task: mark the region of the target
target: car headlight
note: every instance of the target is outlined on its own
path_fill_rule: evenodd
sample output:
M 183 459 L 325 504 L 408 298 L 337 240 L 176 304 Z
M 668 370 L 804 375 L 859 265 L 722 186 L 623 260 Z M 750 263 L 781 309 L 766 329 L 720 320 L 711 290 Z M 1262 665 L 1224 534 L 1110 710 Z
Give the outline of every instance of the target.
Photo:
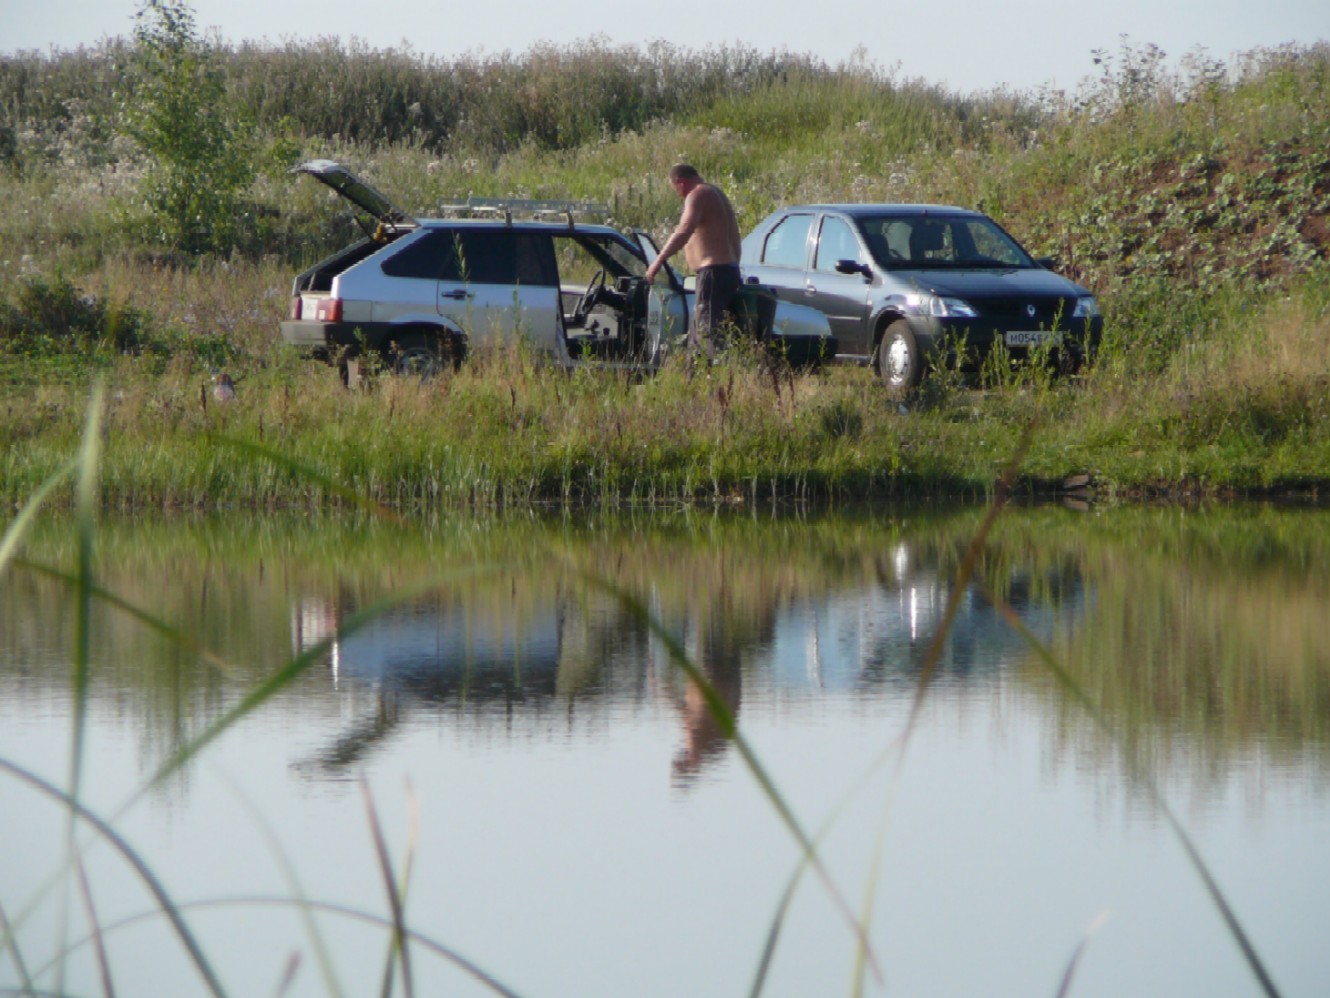
M 969 303 L 961 299 L 922 293 L 907 293 L 904 297 L 907 310 L 914 314 L 937 317 L 956 317 L 973 318 L 979 314 Z
M 1073 318 L 1091 318 L 1100 316 L 1101 313 L 1096 300 L 1093 296 L 1087 296 L 1078 298 L 1072 315 Z

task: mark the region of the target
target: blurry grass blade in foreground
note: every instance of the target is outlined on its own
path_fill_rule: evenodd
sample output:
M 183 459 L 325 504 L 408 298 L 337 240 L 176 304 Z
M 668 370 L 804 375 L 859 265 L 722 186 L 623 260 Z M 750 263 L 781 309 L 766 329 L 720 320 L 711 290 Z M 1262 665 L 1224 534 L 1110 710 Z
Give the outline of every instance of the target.
M 393 968 L 399 961 L 402 969 L 403 988 L 407 998 L 411 998 L 414 992 L 408 944 L 409 939 L 405 922 L 403 898 L 411 864 L 415 840 L 414 829 L 401 887 L 396 882 L 378 814 L 368 783 L 362 778 L 359 782 L 385 889 L 388 896 L 394 929 L 384 970 L 382 993 L 386 996 L 392 993 Z
M 69 785 L 70 796 L 77 802 L 79 795 L 90 676 L 91 640 L 91 612 L 93 583 L 93 556 L 101 419 L 104 390 L 99 380 L 94 386 L 88 410 L 78 464 L 76 484 L 76 517 L 77 547 L 74 679 L 74 710 Z M 73 838 L 71 826 L 70 845 L 72 850 Z
M 71 460 L 67 465 L 49 478 L 31 496 L 0 538 L 0 575 L 3 575 L 8 565 L 13 559 L 27 529 L 46 500 L 78 467 L 77 460 Z
M 1058 989 L 1056 998 L 1068 998 L 1075 972 L 1086 950 L 1091 939 L 1108 919 L 1110 913 L 1106 910 L 1097 915 L 1076 947 L 1069 961 Z
M 189 634 L 152 615 L 114 593 L 95 584 L 90 587 L 90 594 L 97 600 L 126 615 L 163 638 L 180 646 L 227 675 L 234 673 L 232 666 L 222 656 L 199 642 Z M 16 566 L 66 584 L 72 589 L 77 589 L 78 577 L 46 565 L 37 564 L 18 557 L 14 562 Z
M 70 736 L 71 742 L 67 788 L 70 802 L 65 838 L 66 868 L 81 872 L 77 838 L 91 671 L 91 635 L 94 538 L 101 423 L 104 391 L 99 377 L 94 382 L 88 406 L 76 472 L 75 511 L 77 563 L 75 584 L 74 649 L 72 668 L 73 707 Z M 63 944 L 67 937 L 69 912 L 67 904 L 61 903 L 59 934 Z M 57 988 L 63 984 L 63 966 L 57 980 Z M 91 910 L 90 898 L 85 894 L 85 900 Z
M 53 799 L 65 805 L 77 819 L 89 825 L 125 858 L 151 892 L 161 911 L 171 923 L 212 995 L 223 996 L 225 992 L 200 947 L 185 923 L 180 911 L 146 863 L 130 845 L 110 825 L 80 803 L 73 797 L 34 774 L 0 757 L 0 768 Z
M 32 978 L 28 970 L 22 951 L 18 945 L 15 928 L 8 918 L 4 906 L 0 902 L 0 951 L 6 952 L 13 961 L 22 985 L 21 992 L 25 994 L 33 991 L 34 987 Z
M 295 868 L 262 810 L 257 806 L 237 783 L 223 775 L 223 781 L 228 784 L 266 841 L 292 896 L 292 903 L 297 907 L 315 956 L 328 998 L 342 998 L 343 993 L 337 979 L 331 955 L 325 938 L 312 914 L 313 909 Z
M 236 706 L 225 713 L 202 732 L 170 755 L 123 808 L 121 812 L 194 758 L 209 744 L 228 730 L 241 719 L 289 686 L 314 665 L 322 660 L 335 641 L 342 640 L 364 627 L 384 612 L 434 590 L 460 575 L 472 574 L 483 568 L 473 568 L 463 572 L 447 572 L 421 583 L 406 588 L 349 615 L 335 633 L 307 648 L 249 691 Z
M 803 860 L 812 866 L 855 935 L 860 949 L 865 955 L 877 979 L 881 981 L 881 970 L 868 938 L 865 926 L 860 923 L 817 852 L 815 842 L 805 831 L 748 742 L 738 730 L 734 717 L 720 695 L 701 669 L 693 662 L 675 636 L 660 623 L 637 597 L 602 578 L 589 575 L 588 580 L 617 599 L 623 607 L 661 640 L 672 660 L 703 695 L 708 709 L 724 737 L 731 741 L 761 789 L 801 848 Z
M 179 912 L 242 908 L 270 907 L 282 909 L 295 906 L 313 912 L 324 913 L 391 931 L 395 929 L 391 918 L 332 902 L 309 899 L 257 895 L 185 902 L 175 905 Z M 517 993 L 451 948 L 411 929 L 405 931 L 412 943 L 442 958 L 462 971 L 489 991 L 507 998 L 519 998 Z M 156 910 L 126 916 L 102 927 L 103 936 L 109 937 L 160 916 Z M 75 941 L 69 948 L 70 952 L 92 942 L 89 936 Z M 51 968 L 53 962 L 35 969 L 35 977 L 39 977 Z
M 75 860 L 77 879 L 87 918 L 92 930 L 93 945 L 104 994 L 113 995 L 115 991 L 112 981 L 109 957 L 107 953 L 100 919 L 97 914 L 90 883 L 87 876 L 86 866 L 81 856 L 76 856 Z
M 1104 715 L 1046 645 L 1030 631 L 1008 602 L 986 588 L 986 595 L 1008 623 L 1022 638 L 1065 690 L 1083 707 L 1099 729 L 1120 750 L 1128 772 L 1143 785 L 1183 848 L 1266 995 L 1270 998 L 1277 998 L 1279 992 L 1253 945 L 1193 841 L 1175 814 L 1154 778 L 1141 766 L 1128 746 L 1124 744 Z

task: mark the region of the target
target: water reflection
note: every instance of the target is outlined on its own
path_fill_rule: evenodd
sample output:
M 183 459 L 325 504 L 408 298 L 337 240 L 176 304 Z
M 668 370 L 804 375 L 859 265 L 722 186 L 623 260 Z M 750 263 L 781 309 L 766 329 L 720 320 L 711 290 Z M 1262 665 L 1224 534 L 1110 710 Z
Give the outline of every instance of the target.
M 881 554 L 844 563 L 811 578 L 778 556 L 703 546 L 681 539 L 656 543 L 654 555 L 628 562 L 619 551 L 613 575 L 592 577 L 578 563 L 609 564 L 592 548 L 554 552 L 520 573 L 479 567 L 472 576 L 348 625 L 368 604 L 351 586 L 303 589 L 293 595 L 292 639 L 295 652 L 325 649 L 319 668 L 333 690 L 360 705 L 358 719 L 304 771 L 336 776 L 394 733 L 407 715 L 417 710 L 476 725 L 518 727 L 557 713 L 627 712 L 630 706 L 661 699 L 679 714 L 682 739 L 671 770 L 676 784 L 686 787 L 726 751 L 726 728 L 700 688 L 675 667 L 657 627 L 672 638 L 705 677 L 729 717 L 738 716 L 744 692 L 768 702 L 833 695 L 867 697 L 913 689 L 949 597 L 954 567 L 939 548 L 897 540 Z M 953 684 L 994 673 L 1030 654 L 977 582 L 958 595 L 958 610 L 941 656 L 940 673 Z M 1003 567 L 993 579 L 1031 630 L 1045 639 L 1075 626 L 1085 604 L 1084 584 L 1075 565 L 1059 562 L 1043 568 Z
M 335 739 L 298 766 L 308 778 L 341 778 L 418 715 L 481 731 L 551 735 L 561 726 L 611 722 L 649 704 L 676 712 L 681 730 L 673 777 L 686 785 L 725 753 L 726 739 L 668 655 L 651 622 L 680 642 L 736 716 L 750 703 L 808 708 L 826 697 L 898 697 L 912 694 L 980 510 L 783 521 L 698 516 L 658 520 L 457 522 L 417 529 L 382 524 L 266 522 L 250 529 L 212 521 L 102 527 L 101 584 L 217 653 L 204 659 L 104 603 L 97 607 L 93 696 L 139 715 L 146 743 L 163 755 L 198 732 L 244 689 L 323 641 L 327 653 L 275 709 L 330 712 L 346 719 Z M 1327 590 L 1321 513 L 1264 512 L 1223 517 L 1207 531 L 1158 511 L 1125 511 L 1102 520 L 1057 509 L 1012 510 L 1001 519 L 970 587 L 957 594 L 956 620 L 943 646 L 936 679 L 943 690 L 978 698 L 1003 676 L 1056 705 L 1063 737 L 1094 745 L 1098 736 L 992 604 L 1000 597 L 1050 646 L 1083 688 L 1151 752 L 1190 729 L 1217 759 L 1229 739 L 1325 745 L 1330 715 L 1330 642 L 1323 611 Z M 6 696 L 63 695 L 72 604 L 64 582 L 18 565 L 0 592 L 0 677 L 9 677 Z M 28 545 L 32 563 L 59 564 L 71 556 L 69 533 L 50 523 Z M 353 615 L 413 586 L 420 593 L 348 628 Z
M 385 895 L 355 777 L 372 784 L 394 844 L 415 839 L 393 793 L 406 776 L 421 807 L 421 847 L 411 880 L 411 923 L 536 994 L 745 993 L 776 904 L 801 855 L 736 760 L 733 744 L 668 654 L 666 634 L 705 672 L 791 809 L 810 830 L 837 816 L 820 847 L 851 897 L 871 898 L 891 989 L 906 994 L 1039 994 L 1054 990 L 1080 927 L 1113 908 L 1075 984 L 1094 994 L 1227 994 L 1248 972 L 1153 806 L 1140 808 L 1122 746 L 1168 791 L 1289 993 L 1314 993 L 1327 974 L 1315 927 L 1324 923 L 1330 757 L 1330 531 L 1316 510 L 1005 510 L 966 590 L 951 585 L 983 510 L 899 511 L 784 519 L 690 514 L 645 518 L 453 520 L 424 525 L 309 519 L 154 520 L 98 525 L 98 584 L 191 640 L 185 643 L 102 600 L 95 603 L 87 733 L 89 801 L 110 814 L 167 757 L 308 651 L 314 664 L 125 817 L 124 831 L 185 899 L 288 892 L 239 795 L 278 832 L 310 895 L 380 911 Z M 59 780 L 68 768 L 74 602 L 66 581 L 40 569 L 76 563 L 74 531 L 55 520 L 37 526 L 0 582 L 0 756 Z M 818 891 L 797 898 L 775 964 L 774 994 L 855 990 L 843 977 L 857 947 Z M 59 858 L 61 811 L 10 780 L 0 782 L 1 893 L 6 910 L 20 910 Z M 280 991 L 260 956 L 310 952 L 247 908 L 209 940 L 244 994 Z M 862 770 L 899 736 L 948 599 L 957 613 L 899 780 L 885 793 Z M 112 936 L 118 975 L 141 970 L 153 981 L 122 993 L 193 993 L 163 968 L 175 942 Z M 339 934 L 334 949 L 351 994 L 381 987 L 386 938 Z M 89 875 L 104 925 L 142 908 L 104 863 Z M 993 601 L 1010 603 L 1065 670 L 1057 678 L 1002 621 Z M 1089 720 L 1067 677 L 1097 705 L 1113 738 Z M 99 990 L 91 958 L 67 991 Z M 421 993 L 469 993 L 443 977 L 421 983 Z

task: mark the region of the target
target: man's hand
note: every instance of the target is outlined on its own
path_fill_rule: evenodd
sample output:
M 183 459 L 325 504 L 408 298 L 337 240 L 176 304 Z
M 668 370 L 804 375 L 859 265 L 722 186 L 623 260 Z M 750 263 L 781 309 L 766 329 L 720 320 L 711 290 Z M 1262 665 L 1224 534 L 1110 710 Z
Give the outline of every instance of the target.
M 658 261 L 650 264 L 645 272 L 644 276 L 647 283 L 654 283 L 655 278 L 660 268 Z

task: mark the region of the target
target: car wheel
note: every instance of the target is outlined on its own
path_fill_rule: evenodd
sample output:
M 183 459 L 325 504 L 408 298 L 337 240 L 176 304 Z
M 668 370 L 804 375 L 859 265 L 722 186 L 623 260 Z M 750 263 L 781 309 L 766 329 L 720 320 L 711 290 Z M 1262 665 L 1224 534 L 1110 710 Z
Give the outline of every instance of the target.
M 877 358 L 878 370 L 885 384 L 892 389 L 905 389 L 917 386 L 922 378 L 924 362 L 914 334 L 905 320 L 896 320 L 888 326 L 879 345 Z
M 404 335 L 397 341 L 391 352 L 390 361 L 392 369 L 398 375 L 428 379 L 456 366 L 452 338 L 445 334 L 417 332 Z

